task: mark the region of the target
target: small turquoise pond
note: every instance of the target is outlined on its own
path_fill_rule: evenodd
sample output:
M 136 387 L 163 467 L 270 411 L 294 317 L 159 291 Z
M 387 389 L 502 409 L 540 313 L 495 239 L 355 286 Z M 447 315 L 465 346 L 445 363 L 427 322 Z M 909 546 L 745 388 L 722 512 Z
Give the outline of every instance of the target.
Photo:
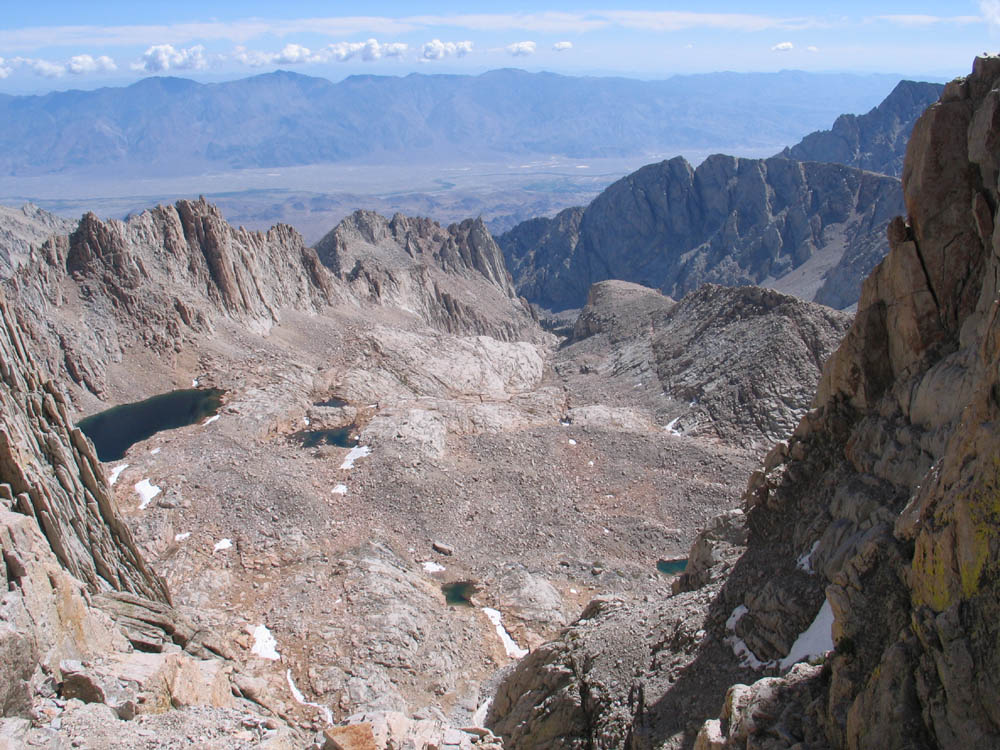
M 191 425 L 216 414 L 221 406 L 224 391 L 217 389 L 182 389 L 154 396 L 143 401 L 117 406 L 80 420 L 77 425 L 94 443 L 99 459 L 103 462 L 121 460 L 129 447 L 161 431 Z
M 658 560 L 656 567 L 659 572 L 666 575 L 676 575 L 684 572 L 687 564 L 687 558 L 668 560 L 662 559 Z

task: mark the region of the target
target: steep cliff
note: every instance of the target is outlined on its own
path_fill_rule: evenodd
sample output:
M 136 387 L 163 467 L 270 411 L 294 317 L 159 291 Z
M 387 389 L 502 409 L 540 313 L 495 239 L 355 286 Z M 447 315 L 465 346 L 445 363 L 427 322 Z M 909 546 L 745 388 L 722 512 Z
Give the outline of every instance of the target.
M 480 218 L 444 227 L 429 219 L 406 217 L 398 213 L 389 220 L 374 212 L 360 210 L 346 218 L 315 246 L 320 259 L 361 298 L 420 315 L 425 321 L 450 333 L 487 335 L 503 340 L 530 338 L 540 333 L 526 306 L 519 300 L 502 254 Z
M 692 548 L 688 570 L 666 602 L 649 604 L 636 616 L 595 611 L 506 682 L 493 716 L 495 726 L 520 747 L 541 747 L 523 732 L 559 737 L 561 747 L 736 747 L 943 748 L 994 747 L 1000 742 L 998 706 L 1000 657 L 998 470 L 1000 401 L 1000 230 L 997 226 L 1000 125 L 1000 57 L 977 58 L 971 76 L 950 83 L 914 127 L 903 174 L 907 219 L 895 218 L 888 229 L 891 252 L 864 284 L 856 318 L 843 343 L 827 364 L 812 408 L 787 442 L 778 443 L 751 478 L 744 498 L 746 537 L 708 528 Z M 714 695 L 722 715 L 697 728 L 707 695 Z M 771 674 L 758 681 L 739 677 L 723 697 L 721 674 Z M 663 618 L 686 607 L 694 627 Z M 639 661 L 650 648 L 652 665 Z
M 714 155 L 694 169 L 682 158 L 649 165 L 611 185 L 583 211 L 578 222 L 572 209 L 552 219 L 516 227 L 498 238 L 514 274 L 518 292 L 543 307 L 558 310 L 582 306 L 591 283 L 614 277 L 656 288 L 677 299 L 706 281 L 728 285 L 765 285 L 808 299 L 845 307 L 854 303 L 862 276 L 835 276 L 836 289 L 819 294 L 829 271 L 845 258 L 869 257 L 871 262 L 851 265 L 856 273 L 865 273 L 885 253 L 884 231 L 889 218 L 902 208 L 898 180 L 840 165 L 796 162 L 785 159 L 754 160 Z
M 927 107 L 938 99 L 943 88 L 942 84 L 903 80 L 899 83 L 884 101 L 864 115 L 845 114 L 838 117 L 830 130 L 818 131 L 805 136 L 798 144 L 784 149 L 778 156 L 799 161 L 833 162 L 898 177 L 902 174 L 906 146 L 915 122 Z

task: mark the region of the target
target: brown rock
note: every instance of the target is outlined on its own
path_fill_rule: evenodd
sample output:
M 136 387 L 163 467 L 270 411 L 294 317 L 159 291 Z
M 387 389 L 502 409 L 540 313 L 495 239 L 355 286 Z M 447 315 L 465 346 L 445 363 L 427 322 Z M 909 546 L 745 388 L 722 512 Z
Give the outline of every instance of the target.
M 324 750 L 380 750 L 375 741 L 371 724 L 354 724 L 353 725 L 341 726 L 327 728 L 323 733 L 325 739 Z

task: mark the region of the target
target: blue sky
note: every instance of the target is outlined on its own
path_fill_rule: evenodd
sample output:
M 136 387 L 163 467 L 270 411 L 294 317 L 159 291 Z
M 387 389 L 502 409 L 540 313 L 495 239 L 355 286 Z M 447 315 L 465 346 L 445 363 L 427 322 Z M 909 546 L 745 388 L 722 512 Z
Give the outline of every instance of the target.
M 884 72 L 948 78 L 968 72 L 974 55 L 1000 47 L 1000 0 L 975 0 L 951 2 L 882 2 L 796 3 L 763 0 L 754 4 L 710 1 L 679 3 L 632 1 L 610 9 L 607 3 L 589 5 L 560 1 L 526 7 L 502 3 L 337 2 L 194 2 L 148 3 L 113 0 L 95 3 L 4 0 L 0 21 L 0 91 L 13 93 L 124 84 L 151 75 L 178 75 L 203 80 L 224 80 L 282 68 L 338 80 L 354 73 L 402 75 L 412 72 L 474 73 L 509 66 L 574 74 L 617 74 L 657 78 L 685 72 L 798 70 Z

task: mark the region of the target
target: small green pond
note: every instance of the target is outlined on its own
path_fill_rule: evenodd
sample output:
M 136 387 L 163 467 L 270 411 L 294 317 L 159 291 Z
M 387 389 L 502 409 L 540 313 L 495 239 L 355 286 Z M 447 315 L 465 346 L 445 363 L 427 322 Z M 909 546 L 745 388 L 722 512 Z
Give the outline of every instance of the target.
M 460 581 L 443 584 L 441 588 L 447 604 L 459 606 L 472 606 L 472 598 L 478 590 L 478 586 L 473 581 Z

